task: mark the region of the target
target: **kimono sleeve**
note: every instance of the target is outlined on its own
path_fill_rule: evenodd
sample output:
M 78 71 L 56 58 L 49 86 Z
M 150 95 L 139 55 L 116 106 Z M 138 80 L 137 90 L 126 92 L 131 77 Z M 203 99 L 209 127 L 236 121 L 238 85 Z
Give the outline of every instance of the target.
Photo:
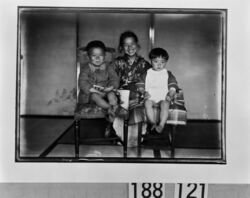
M 112 66 L 108 66 L 108 76 L 109 74 L 108 81 L 109 81 L 108 84 L 110 86 L 112 86 L 116 89 L 120 88 L 119 87 L 120 79 L 116 72 L 113 68 Z
M 145 83 L 147 72 L 145 72 L 142 74 L 141 75 L 139 78 L 138 82 L 136 83 L 136 87 L 139 88 L 143 88 L 145 91 Z
M 139 68 L 137 72 L 141 75 L 144 75 L 146 71 L 152 67 L 149 62 L 148 63 L 145 59 L 141 58 L 139 62 L 139 66 L 138 64 Z
M 82 67 L 80 71 L 78 84 L 79 86 L 79 88 L 83 93 L 88 94 L 90 93 L 90 88 L 93 86 L 91 82 L 90 81 L 90 71 L 86 66 L 84 67 Z
M 145 65 L 146 71 L 151 68 L 152 68 L 151 64 L 149 62 L 145 61 Z
M 168 72 L 168 76 L 169 74 L 168 81 L 168 89 L 172 88 L 172 87 L 176 89 L 177 92 L 179 89 L 177 81 L 174 75 L 169 71 Z

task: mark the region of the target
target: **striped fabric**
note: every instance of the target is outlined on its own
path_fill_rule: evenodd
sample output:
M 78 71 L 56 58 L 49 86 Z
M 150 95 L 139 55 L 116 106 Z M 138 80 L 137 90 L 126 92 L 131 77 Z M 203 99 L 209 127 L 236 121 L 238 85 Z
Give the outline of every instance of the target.
M 169 109 L 169 115 L 168 117 L 167 124 L 178 125 L 185 125 L 187 120 L 187 111 L 185 107 L 183 92 L 182 90 L 178 90 L 180 91 L 177 93 L 175 98 L 173 102 L 170 106 Z
M 187 120 L 187 112 L 185 106 L 183 94 L 182 90 L 180 90 L 176 96 L 176 97 L 172 103 L 169 108 L 169 116 L 167 122 L 167 124 L 178 125 L 185 125 Z M 105 112 L 99 107 L 93 104 L 77 104 L 77 106 L 75 112 L 75 118 L 83 118 L 87 119 L 100 118 L 104 118 L 105 116 Z M 138 100 L 133 100 L 129 102 L 129 125 L 131 125 L 142 122 L 147 122 L 147 119 L 143 102 L 144 101 L 138 102 Z M 155 108 L 156 113 L 159 115 L 159 108 Z
M 170 109 L 169 112 L 169 116 L 167 122 L 167 124 L 176 125 L 186 125 L 187 116 L 187 112 L 186 110 L 174 109 Z
M 187 112 L 185 106 L 183 92 L 184 91 L 180 90 L 179 91 L 176 95 L 175 99 L 174 100 L 170 105 L 169 110 L 169 116 L 167 122 L 168 124 L 177 125 L 185 125 L 187 120 Z M 138 103 L 135 101 L 131 101 L 130 104 L 129 123 L 130 125 L 141 122 L 145 122 L 148 120 L 147 119 L 144 106 L 143 103 L 145 101 L 140 101 L 142 102 Z M 159 114 L 159 108 L 156 107 L 155 110 L 157 114 L 158 116 Z

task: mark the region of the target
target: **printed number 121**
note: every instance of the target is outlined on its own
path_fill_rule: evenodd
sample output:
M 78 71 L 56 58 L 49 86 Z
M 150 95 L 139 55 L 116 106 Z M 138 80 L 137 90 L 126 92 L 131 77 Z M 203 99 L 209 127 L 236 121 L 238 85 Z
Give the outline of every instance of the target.
M 201 183 L 200 184 L 194 183 L 189 183 L 185 184 L 179 183 L 180 184 L 176 184 L 175 191 L 175 198 L 207 198 L 207 184 Z

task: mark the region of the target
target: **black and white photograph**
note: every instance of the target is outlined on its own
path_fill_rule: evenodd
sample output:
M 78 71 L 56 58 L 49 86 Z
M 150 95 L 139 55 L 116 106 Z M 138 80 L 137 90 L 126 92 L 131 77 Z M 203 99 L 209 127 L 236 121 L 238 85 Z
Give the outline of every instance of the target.
M 18 19 L 17 28 L 16 123 L 15 143 L 16 162 L 95 162 L 194 163 L 211 163 L 226 164 L 226 111 L 227 47 L 227 9 L 220 9 L 114 8 L 30 7 L 20 6 L 17 10 Z
M 249 58 L 250 44 L 249 1 L 217 0 L 164 0 L 124 1 L 110 0 L 96 1 L 80 0 L 64 1 L 2 0 L 0 4 L 0 198 L 59 197 L 118 197 L 135 198 L 150 197 L 173 198 L 249 198 L 250 185 L 250 133 L 250 106 L 248 101 L 250 78 Z

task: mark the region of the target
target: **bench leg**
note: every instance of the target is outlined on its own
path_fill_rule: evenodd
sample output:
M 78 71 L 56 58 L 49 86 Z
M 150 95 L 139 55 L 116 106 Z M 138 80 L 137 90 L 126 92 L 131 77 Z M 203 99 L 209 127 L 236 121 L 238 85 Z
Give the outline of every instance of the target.
M 169 136 L 170 140 L 171 152 L 171 158 L 174 158 L 175 156 L 175 140 L 176 130 L 176 126 L 174 125 L 173 124 L 172 129 L 170 133 L 170 138 Z
M 79 158 L 79 146 L 80 132 L 80 121 L 81 120 L 77 119 L 75 121 L 75 132 L 74 130 L 75 136 L 75 157 L 78 158 Z
M 124 122 L 123 134 L 124 140 L 124 158 L 127 158 L 127 149 L 128 135 L 128 119 L 125 119 Z
M 138 134 L 137 149 L 137 156 L 140 157 L 141 157 L 141 149 L 142 135 L 142 122 L 138 123 Z

